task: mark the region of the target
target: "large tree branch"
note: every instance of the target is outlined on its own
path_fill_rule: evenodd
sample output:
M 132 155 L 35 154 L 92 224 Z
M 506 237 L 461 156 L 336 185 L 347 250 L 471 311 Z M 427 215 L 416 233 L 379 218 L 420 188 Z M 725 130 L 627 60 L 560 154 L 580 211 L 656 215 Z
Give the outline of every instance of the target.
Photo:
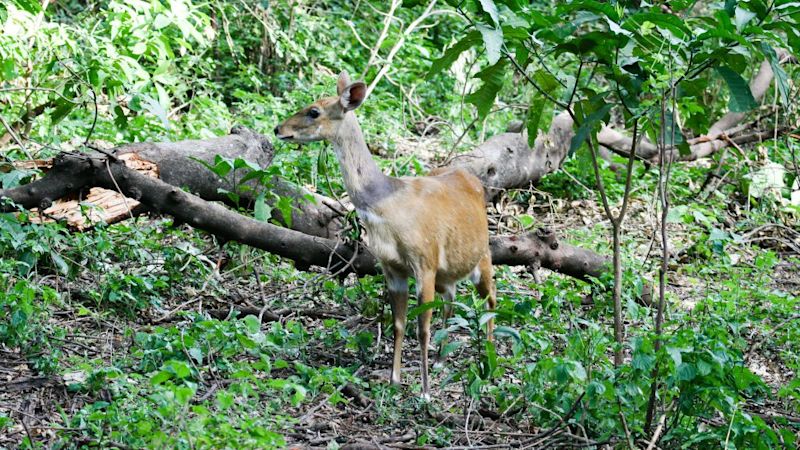
M 728 112 L 710 126 L 705 135 L 689 141 L 690 147 L 690 154 L 680 155 L 675 147 L 666 153 L 670 158 L 689 161 L 707 157 L 719 150 L 730 145 L 731 139 L 739 145 L 759 139 L 760 133 L 746 133 L 745 137 L 733 136 L 743 130 L 741 122 L 747 117 L 747 113 L 739 112 Z M 604 126 L 597 135 L 598 141 L 602 146 L 626 157 L 632 144 L 631 138 L 608 126 Z M 764 60 L 750 83 L 750 88 L 755 101 L 761 101 L 772 82 L 774 75 L 770 61 Z M 660 153 L 656 145 L 644 139 L 636 148 L 636 154 L 637 158 L 657 163 Z M 794 61 L 790 55 L 784 49 L 777 49 L 778 57 L 783 62 Z
M 7 198 L 21 204 L 38 205 L 46 200 L 44 195 L 53 195 L 74 190 L 76 186 L 97 186 L 119 191 L 130 199 L 140 202 L 151 210 L 172 215 L 176 220 L 213 234 L 224 241 L 232 240 L 261 249 L 295 261 L 298 268 L 304 270 L 311 266 L 319 266 L 341 275 L 353 272 L 359 275 L 378 273 L 377 261 L 363 245 L 315 236 L 246 217 L 217 203 L 209 202 L 162 180 L 145 175 L 127 167 L 123 161 L 100 154 L 87 155 L 64 154 L 55 161 L 53 168 L 43 179 L 25 186 L 0 191 L 0 199 Z M 495 264 L 531 265 L 545 268 L 584 280 L 601 275 L 607 270 L 607 259 L 590 251 L 559 243 L 554 234 L 545 230 L 520 236 L 496 236 L 491 239 L 491 250 Z

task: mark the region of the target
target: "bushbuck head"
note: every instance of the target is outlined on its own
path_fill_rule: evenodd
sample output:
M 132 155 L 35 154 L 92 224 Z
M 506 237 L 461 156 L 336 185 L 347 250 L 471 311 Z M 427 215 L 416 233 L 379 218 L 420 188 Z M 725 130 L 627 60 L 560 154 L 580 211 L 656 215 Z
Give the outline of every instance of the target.
M 367 87 L 362 81 L 351 82 L 347 73 L 343 71 L 339 76 L 337 83 L 337 96 L 323 98 L 304 108 L 274 128 L 274 132 L 279 139 L 286 141 L 303 143 L 324 140 L 330 140 L 336 136 L 346 114 L 360 106 L 365 98 Z

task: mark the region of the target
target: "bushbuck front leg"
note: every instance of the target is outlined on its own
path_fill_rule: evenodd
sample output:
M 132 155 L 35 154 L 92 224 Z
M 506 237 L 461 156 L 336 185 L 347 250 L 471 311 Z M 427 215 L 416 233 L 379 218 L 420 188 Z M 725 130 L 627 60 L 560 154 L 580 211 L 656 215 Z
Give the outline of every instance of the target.
M 393 385 L 401 385 L 401 368 L 402 346 L 404 337 L 407 318 L 408 300 L 408 279 L 387 270 L 385 278 L 387 287 L 387 295 L 391 306 L 393 323 L 394 343 L 394 348 L 392 369 L 390 381 Z
M 432 314 L 432 310 L 429 308 L 421 312 L 418 318 L 418 339 L 420 343 L 421 351 L 421 375 L 423 386 L 423 390 L 422 397 L 426 400 L 430 400 L 429 390 L 428 367 L 428 352 L 430 337 L 430 330 Z M 436 274 L 433 270 L 425 273 L 417 280 L 422 284 L 418 292 L 419 305 L 421 306 L 434 300 L 435 290 L 435 278 Z
M 496 308 L 496 291 L 493 276 L 493 267 L 491 261 L 491 257 L 488 253 L 481 260 L 478 267 L 480 272 L 480 277 L 476 285 L 479 294 L 482 298 L 487 300 L 487 309 L 493 312 Z M 493 342 L 494 318 L 489 320 L 487 327 L 487 339 Z

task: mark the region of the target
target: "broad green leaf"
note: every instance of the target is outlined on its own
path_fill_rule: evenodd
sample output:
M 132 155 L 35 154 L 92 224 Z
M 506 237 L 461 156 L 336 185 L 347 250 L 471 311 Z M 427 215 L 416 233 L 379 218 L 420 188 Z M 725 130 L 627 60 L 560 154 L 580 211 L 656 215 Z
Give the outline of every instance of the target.
M 533 148 L 539 131 L 539 127 L 546 102 L 544 97 L 536 91 L 529 107 L 526 119 L 526 127 L 528 138 L 528 146 Z
M 224 391 L 217 391 L 216 396 L 216 402 L 218 406 L 221 410 L 225 410 L 229 408 L 233 405 L 234 401 L 234 396 L 232 393 L 222 390 Z
M 150 380 L 152 385 L 157 385 L 162 383 L 172 378 L 172 374 L 169 372 L 165 370 L 161 370 L 155 375 Z
M 65 276 L 69 274 L 69 266 L 65 260 L 57 253 L 51 251 L 50 255 L 54 263 L 60 272 Z
M 455 44 L 446 50 L 443 55 L 432 63 L 431 67 L 426 76 L 429 78 L 441 71 L 451 66 L 459 56 L 460 54 L 481 42 L 482 36 L 480 32 L 476 30 L 473 30 Z
M 280 196 L 274 206 L 281 212 L 281 215 L 287 227 L 292 227 L 292 209 L 293 209 L 291 197 L 284 196 Z
M 14 60 L 11 58 L 4 58 L 0 64 L 0 72 L 4 80 L 8 81 L 12 80 L 18 76 Z
M 114 122 L 118 129 L 125 129 L 127 126 L 127 118 L 123 109 L 120 105 L 116 105 L 113 110 L 114 112 Z
M 500 23 L 498 10 L 493 0 L 480 0 L 480 3 L 484 11 L 489 14 L 495 26 L 499 27 Z
M 733 112 L 746 112 L 751 110 L 757 106 L 747 82 L 736 72 L 726 66 L 717 67 L 717 72 L 722 76 L 728 86 L 730 94 L 729 109 Z
M 247 315 L 242 319 L 244 323 L 248 333 L 252 335 L 260 332 L 261 324 L 257 317 L 253 315 Z
M 488 322 L 493 319 L 497 316 L 497 312 L 484 312 L 479 319 L 479 325 L 482 326 L 486 324 Z
M 506 60 L 501 60 L 477 74 L 476 77 L 483 81 L 482 86 L 474 92 L 468 95 L 465 100 L 477 107 L 479 117 L 482 118 L 486 117 L 494 103 L 497 95 L 503 86 L 505 80 L 506 70 L 505 72 Z
M 203 352 L 201 348 L 197 347 L 193 347 L 187 350 L 189 354 L 198 364 L 202 364 L 203 360 Z
M 556 8 L 556 14 L 563 16 L 567 13 L 570 13 L 576 11 L 590 11 L 600 15 L 607 17 L 616 22 L 619 22 L 620 18 L 618 10 L 609 2 L 601 2 L 594 0 L 576 0 L 578 1 L 563 2 Z
M 485 46 L 489 62 L 492 66 L 497 63 L 501 56 L 501 51 L 503 43 L 503 34 L 502 29 L 489 27 L 482 24 L 478 24 L 477 27 L 483 39 Z
M 165 108 L 162 103 L 155 99 L 149 96 L 142 94 L 141 97 L 141 105 L 144 110 L 149 112 L 157 117 L 165 128 L 169 128 L 168 114 Z
M 54 124 L 59 122 L 71 112 L 75 108 L 75 104 L 60 98 L 56 102 L 56 107 L 50 116 L 51 120 Z
M 34 0 L 13 0 L 13 4 L 14 3 L 21 9 L 31 14 L 37 14 L 42 11 L 41 2 Z
M 690 381 L 695 378 L 697 372 L 696 368 L 693 364 L 687 363 L 683 363 L 678 366 L 677 370 L 678 374 L 678 379 L 681 381 Z
M 664 118 L 664 132 L 663 141 L 665 145 L 669 147 L 675 146 L 678 148 L 680 156 L 685 156 L 691 153 L 690 148 L 683 135 L 683 133 L 675 118 L 675 113 L 669 109 L 668 109 Z
M 736 4 L 738 3 L 738 0 L 725 0 L 724 9 L 724 10 L 729 16 L 734 17 Z
M 153 27 L 157 30 L 159 30 L 168 26 L 172 23 L 171 19 L 167 16 L 163 14 L 158 14 L 155 18 L 153 22 Z
M 600 123 L 604 120 L 614 105 L 606 102 L 601 107 L 587 116 L 576 132 L 571 141 L 569 152 L 570 156 L 590 137 L 590 133 L 598 127 Z
M 176 376 L 177 378 L 182 379 L 189 377 L 191 374 L 191 369 L 186 362 L 182 361 L 173 360 L 168 363 L 170 368 Z
M 632 14 L 628 19 L 623 22 L 622 27 L 635 33 L 639 33 L 647 22 L 661 29 L 669 31 L 678 38 L 683 38 L 691 34 L 683 20 L 671 14 L 667 14 L 647 12 Z
M 497 326 L 494 331 L 494 335 L 497 337 L 501 337 L 508 336 L 514 339 L 515 342 L 521 342 L 521 337 L 519 333 L 516 329 L 506 326 Z
M 254 210 L 254 215 L 255 219 L 264 222 L 270 217 L 271 209 L 267 204 L 265 200 L 266 192 L 261 192 L 257 197 L 255 201 Z
M 766 56 L 770 63 L 771 68 L 772 68 L 778 91 L 781 97 L 781 102 L 785 105 L 789 105 L 789 97 L 790 87 L 788 81 L 788 76 L 779 61 L 776 53 L 772 47 L 766 43 L 762 41 L 761 46 L 762 51 Z
M 676 347 L 667 346 L 666 349 L 667 352 L 673 360 L 676 367 L 680 366 L 682 364 L 682 360 L 681 349 Z
M 745 26 L 749 22 L 756 17 L 756 13 L 753 12 L 746 9 L 741 8 L 737 6 L 735 9 L 735 14 L 734 19 L 737 30 L 741 31 Z
M 491 378 L 494 374 L 497 368 L 497 355 L 495 346 L 493 342 L 486 340 L 484 346 L 485 344 L 485 353 L 484 378 Z

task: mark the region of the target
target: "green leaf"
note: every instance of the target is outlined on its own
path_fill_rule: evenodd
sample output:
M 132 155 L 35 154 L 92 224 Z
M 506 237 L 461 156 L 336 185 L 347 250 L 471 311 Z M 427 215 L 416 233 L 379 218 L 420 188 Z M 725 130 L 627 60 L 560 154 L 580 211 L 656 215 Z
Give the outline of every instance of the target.
M 681 381 L 690 381 L 695 378 L 696 374 L 696 369 L 694 365 L 689 363 L 683 363 L 679 365 L 677 370 L 678 374 L 678 379 Z
M 515 342 L 521 342 L 521 337 L 519 333 L 516 329 L 506 326 L 497 326 L 494 331 L 494 336 L 499 338 L 507 336 L 513 338 Z
M 528 146 L 533 148 L 539 131 L 539 126 L 543 113 L 546 104 L 544 96 L 543 96 L 537 92 L 535 92 L 529 108 L 526 119 L 526 128 L 528 136 Z
M 13 0 L 13 4 L 14 3 L 21 9 L 31 14 L 39 14 L 42 10 L 40 1 L 34 0 Z
M 735 11 L 734 20 L 737 30 L 741 31 L 744 27 L 749 22 L 756 17 L 756 13 L 736 6 Z
M 677 147 L 681 156 L 686 156 L 691 153 L 691 150 L 683 135 L 683 133 L 675 118 L 675 113 L 668 108 L 664 117 L 664 132 L 663 141 L 665 145 L 669 147 L 673 146 Z
M 217 391 L 216 398 L 216 402 L 218 406 L 221 410 L 225 410 L 229 408 L 233 405 L 234 401 L 234 395 L 227 391 Z
M 252 315 L 248 315 L 242 318 L 248 333 L 252 335 L 260 332 L 261 326 L 257 316 Z
M 730 16 L 734 16 L 736 4 L 738 3 L 738 0 L 725 0 L 724 11 Z
M 197 347 L 193 347 L 188 350 L 189 355 L 199 364 L 202 364 L 203 360 L 203 352 L 201 348 Z
M 420 304 L 415 307 L 410 309 L 407 314 L 408 320 L 412 320 L 418 316 L 423 312 L 436 308 L 444 306 L 444 303 L 441 301 L 433 301 L 429 302 Z
M 482 39 L 480 31 L 474 30 L 445 51 L 443 55 L 432 63 L 431 67 L 426 76 L 428 78 L 445 69 L 450 67 L 460 55 L 460 54 L 481 42 Z
M 69 266 L 65 260 L 57 253 L 51 251 L 50 255 L 54 263 L 58 269 L 63 275 L 67 276 L 69 273 Z
M 757 106 L 747 82 L 736 72 L 726 66 L 717 67 L 717 71 L 727 84 L 729 89 L 730 94 L 729 109 L 733 112 L 746 112 L 751 110 Z
M 118 129 L 123 129 L 127 128 L 128 121 L 123 109 L 120 105 L 116 105 L 113 110 L 114 112 L 114 123 Z
M 497 63 L 501 56 L 501 51 L 503 43 L 503 34 L 502 29 L 489 27 L 482 24 L 478 24 L 477 27 L 483 39 L 487 53 L 487 57 L 491 66 Z
M 276 202 L 275 206 L 281 213 L 283 220 L 287 227 L 291 228 L 292 224 L 292 201 L 291 197 L 280 196 Z
M 587 116 L 576 132 L 571 141 L 569 152 L 570 156 L 590 137 L 590 133 L 598 127 L 601 122 L 605 119 L 612 108 L 613 104 L 603 102 L 602 106 Z
M 4 58 L 0 64 L 0 72 L 4 80 L 8 81 L 12 80 L 17 77 L 17 73 L 14 60 L 11 58 Z
M 781 97 L 782 104 L 787 105 L 789 104 L 789 97 L 790 87 L 788 81 L 788 77 L 785 71 L 781 65 L 776 53 L 772 47 L 765 42 L 761 42 L 761 47 L 762 51 L 766 56 L 770 63 L 771 68 L 772 68 L 778 91 Z
M 673 360 L 676 366 L 677 367 L 681 365 L 682 364 L 682 360 L 681 349 L 676 347 L 667 346 L 666 349 L 667 352 Z
M 486 379 L 491 378 L 494 374 L 497 368 L 497 355 L 495 346 L 493 342 L 487 340 L 485 343 L 485 350 L 484 369 L 483 378 Z
M 51 121 L 55 124 L 59 122 L 71 112 L 75 108 L 75 104 L 60 98 L 56 102 L 56 107 L 50 115 Z
M 264 222 L 270 217 L 271 209 L 267 204 L 265 200 L 266 192 L 261 192 L 257 197 L 255 201 L 254 210 L 254 215 L 255 219 Z
M 152 377 L 151 378 L 151 384 L 154 385 L 158 385 L 172 378 L 172 374 L 166 370 L 162 370 Z
M 492 0 L 480 0 L 480 3 L 484 11 L 489 14 L 492 20 L 496 26 L 500 25 L 499 19 L 499 15 L 497 7 Z
M 479 325 L 482 326 L 486 324 L 488 322 L 493 319 L 497 316 L 497 313 L 492 311 L 493 312 L 487 312 L 483 313 L 479 319 Z
M 503 86 L 505 79 L 505 71 L 506 61 L 502 60 L 478 73 L 476 77 L 483 81 L 482 86 L 477 90 L 466 97 L 465 100 L 477 107 L 479 117 L 482 118 L 486 117 L 494 103 L 497 95 Z
M 169 367 L 174 374 L 175 374 L 177 378 L 182 379 L 189 377 L 191 374 L 191 369 L 187 363 L 180 361 L 173 360 L 169 362 Z

